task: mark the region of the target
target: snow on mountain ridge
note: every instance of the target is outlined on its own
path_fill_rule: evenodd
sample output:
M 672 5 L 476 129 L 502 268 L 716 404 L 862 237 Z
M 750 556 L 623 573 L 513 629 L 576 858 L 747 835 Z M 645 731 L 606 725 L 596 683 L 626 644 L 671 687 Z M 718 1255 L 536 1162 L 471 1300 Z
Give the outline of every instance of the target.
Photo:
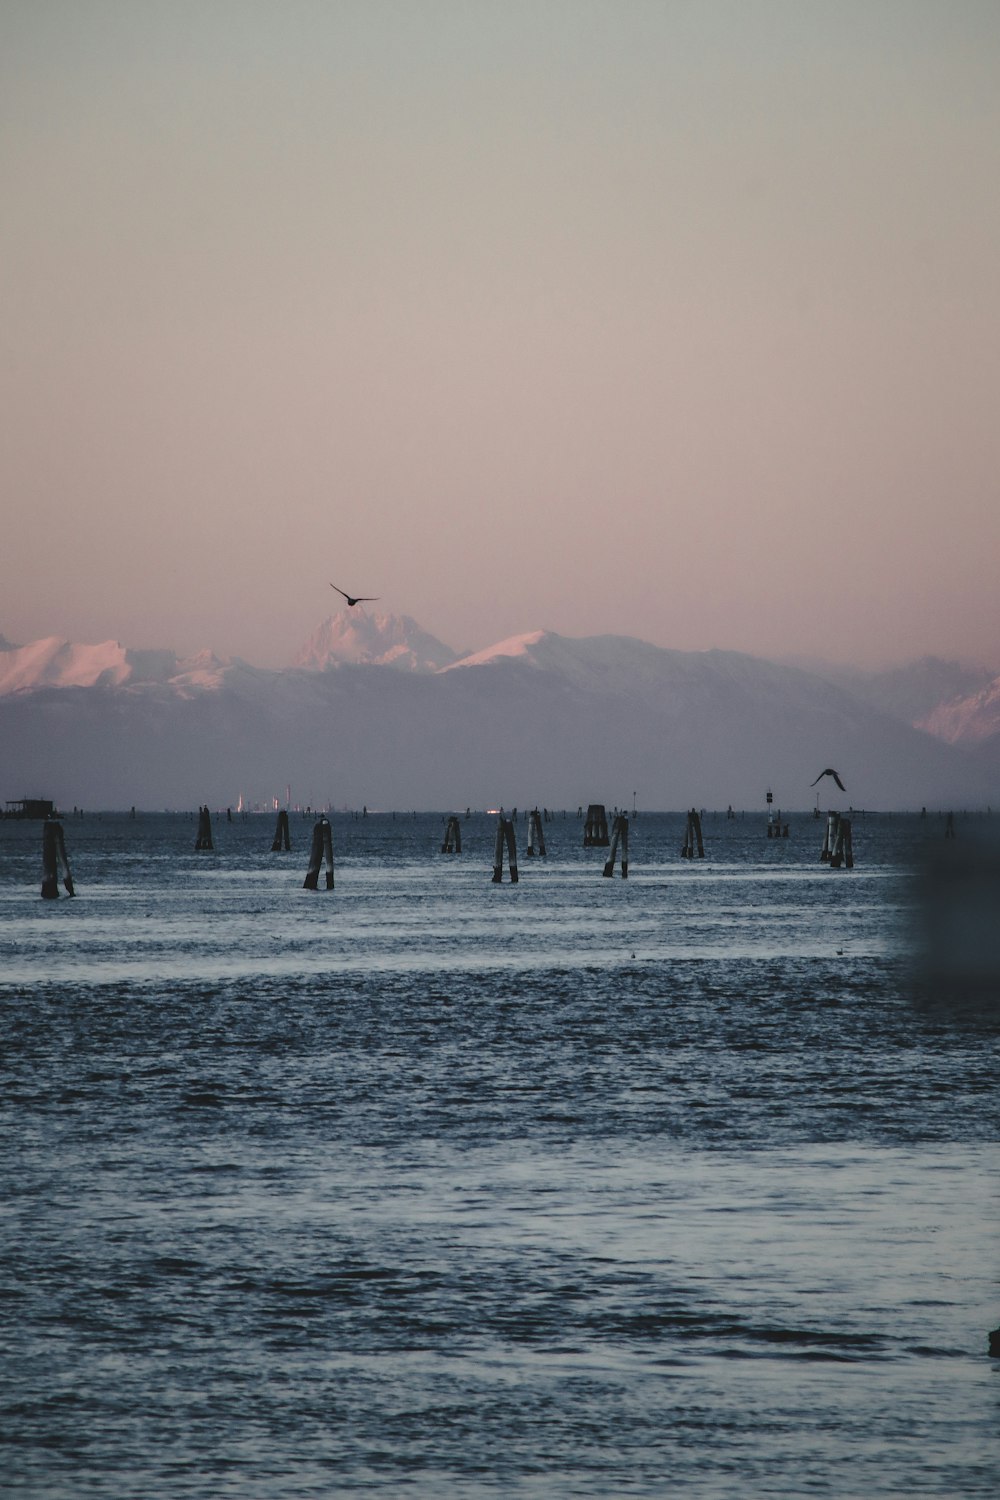
M 902 666 L 872 671 L 841 665 L 786 658 L 787 664 L 798 665 L 846 689 L 855 696 L 914 727 L 926 727 L 924 721 L 942 705 L 972 696 L 989 687 L 995 673 L 987 668 L 931 656 L 926 656 Z
M 368 613 L 345 609 L 323 621 L 293 658 L 292 667 L 316 671 L 330 671 L 344 664 L 385 666 L 416 673 L 432 673 L 454 662 L 455 654 L 450 648 L 421 628 L 411 617 L 379 612 Z
M 980 744 L 1000 733 L 1000 675 L 978 692 L 966 696 L 954 698 L 935 707 L 917 723 L 917 727 L 948 743 Z
M 407 616 L 344 610 L 325 619 L 294 658 L 293 673 L 268 672 L 205 650 L 180 660 L 172 650 L 128 650 L 115 640 L 83 645 L 54 636 L 19 646 L 0 644 L 0 698 L 62 688 L 116 690 L 168 700 L 187 699 L 229 688 L 253 696 L 291 686 L 298 672 L 325 673 L 345 665 L 388 667 L 408 675 L 461 674 L 477 669 L 514 681 L 519 673 L 548 674 L 563 685 L 617 699 L 660 699 L 666 704 L 692 694 L 705 705 L 734 691 L 746 704 L 772 702 L 777 713 L 792 673 L 800 679 L 799 693 L 830 712 L 853 719 L 863 705 L 911 724 L 920 731 L 952 745 L 985 746 L 1000 735 L 1000 676 L 975 691 L 955 694 L 954 687 L 975 681 L 959 665 L 930 659 L 860 681 L 817 674 L 801 667 L 727 651 L 686 652 L 662 648 L 633 637 L 607 634 L 573 639 L 542 628 L 511 636 L 491 646 L 460 657 Z M 934 686 L 953 692 L 935 703 Z M 931 706 L 918 716 L 915 712 L 922 702 Z
M 671 691 L 699 679 L 705 692 L 752 677 L 759 691 L 768 682 L 784 682 L 790 673 L 805 683 L 811 674 L 739 652 L 718 650 L 686 651 L 660 647 L 634 637 L 610 634 L 585 637 L 565 637 L 551 631 L 539 630 L 512 637 L 460 659 L 442 671 L 447 673 L 470 668 L 524 668 L 549 672 L 574 685 L 617 695 Z
M 546 629 L 520 634 L 462 658 L 444 670 L 474 667 L 489 667 L 505 662 L 518 662 L 536 669 L 557 672 L 576 682 L 600 680 L 603 685 L 617 674 L 626 673 L 632 682 L 644 675 L 657 675 L 667 660 L 706 654 L 673 652 L 633 637 L 614 635 L 566 637 Z
M 0 697 L 28 694 L 46 688 L 95 688 L 145 689 L 158 685 L 173 688 L 184 697 L 191 691 L 217 689 L 232 664 L 222 661 L 208 649 L 182 660 L 172 651 L 148 649 L 131 650 L 112 640 L 94 644 L 74 643 L 50 636 L 21 647 L 0 648 Z
M 442 672 L 458 668 L 486 665 L 503 658 L 525 658 L 532 665 L 539 665 L 531 648 L 537 646 L 550 632 L 538 630 L 524 634 L 510 637 L 493 645 L 476 652 L 468 654 L 442 668 Z
M 128 680 L 132 672 L 126 653 L 119 643 L 111 640 L 92 645 L 75 644 L 57 637 L 48 637 L 17 648 L 0 651 L 0 696 L 32 690 L 41 687 L 68 687 L 119 686 Z

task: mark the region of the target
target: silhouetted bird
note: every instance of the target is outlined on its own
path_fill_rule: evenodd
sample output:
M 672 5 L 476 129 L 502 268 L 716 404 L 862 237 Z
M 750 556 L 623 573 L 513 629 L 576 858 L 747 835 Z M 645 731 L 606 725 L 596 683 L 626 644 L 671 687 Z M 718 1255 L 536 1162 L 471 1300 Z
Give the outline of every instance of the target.
M 840 790 L 845 791 L 846 789 L 835 769 L 831 768 L 824 769 L 811 785 L 814 786 L 825 776 L 832 776 L 836 784 Z
M 336 586 L 330 583 L 330 587 L 343 596 L 347 602 L 348 608 L 352 607 L 361 602 L 376 602 L 379 596 L 369 597 L 362 596 L 358 597 L 352 597 Z

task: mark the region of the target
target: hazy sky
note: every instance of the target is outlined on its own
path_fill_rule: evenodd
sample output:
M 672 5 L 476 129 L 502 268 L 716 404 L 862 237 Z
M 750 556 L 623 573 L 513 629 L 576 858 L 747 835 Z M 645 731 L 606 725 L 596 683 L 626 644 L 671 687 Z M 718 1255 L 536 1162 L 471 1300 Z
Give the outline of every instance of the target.
M 933 652 L 1000 664 L 1000 7 L 996 0 L 488 0 L 0 0 L 0 632 L 19 642 L 44 635 L 236 653 L 262 665 L 281 665 L 336 603 L 327 581 L 380 598 L 461 650 L 542 626 L 567 634 L 626 633 L 677 648 L 731 647 L 768 655 L 805 653 L 877 664 Z

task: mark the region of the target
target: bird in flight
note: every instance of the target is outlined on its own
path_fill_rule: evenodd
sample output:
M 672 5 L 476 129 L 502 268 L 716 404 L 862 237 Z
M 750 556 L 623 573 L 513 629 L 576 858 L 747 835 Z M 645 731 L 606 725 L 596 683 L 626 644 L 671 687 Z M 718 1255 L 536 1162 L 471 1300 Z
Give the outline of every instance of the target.
M 815 786 L 824 776 L 832 776 L 836 784 L 842 791 L 846 790 L 839 776 L 837 771 L 832 768 L 825 768 L 810 786 Z
M 369 597 L 364 596 L 352 597 L 331 583 L 329 586 L 344 597 L 349 608 L 364 602 L 376 602 L 379 596 Z

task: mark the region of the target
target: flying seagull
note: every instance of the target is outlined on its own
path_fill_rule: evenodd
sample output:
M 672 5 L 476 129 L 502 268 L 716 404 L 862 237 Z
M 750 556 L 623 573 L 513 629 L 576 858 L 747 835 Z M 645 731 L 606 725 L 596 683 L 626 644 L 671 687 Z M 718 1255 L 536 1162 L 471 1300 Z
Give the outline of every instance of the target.
M 839 776 L 837 771 L 832 768 L 825 768 L 810 786 L 815 786 L 824 776 L 832 776 L 836 784 L 842 791 L 846 790 Z
M 379 596 L 369 597 L 364 596 L 352 597 L 331 583 L 329 586 L 342 595 L 345 599 L 349 608 L 363 602 L 376 602 Z

